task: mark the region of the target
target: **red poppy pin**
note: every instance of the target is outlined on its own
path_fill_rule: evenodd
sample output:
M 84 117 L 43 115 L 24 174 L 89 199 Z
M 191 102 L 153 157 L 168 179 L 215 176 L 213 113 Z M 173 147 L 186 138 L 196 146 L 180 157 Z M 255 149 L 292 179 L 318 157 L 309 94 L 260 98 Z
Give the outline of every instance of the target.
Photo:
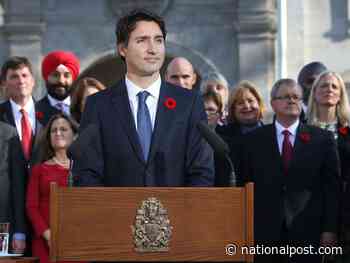
M 176 100 L 172 98 L 166 98 L 165 103 L 164 101 L 164 105 L 169 109 L 172 110 L 176 108 Z
M 43 112 L 38 111 L 34 114 L 36 114 L 36 118 L 39 120 L 42 120 L 44 116 Z
M 347 135 L 348 133 L 348 127 L 340 127 L 338 130 L 339 133 L 343 135 Z
M 301 140 L 305 143 L 309 142 L 311 138 L 309 133 L 302 132 L 304 133 L 300 133 L 299 136 Z

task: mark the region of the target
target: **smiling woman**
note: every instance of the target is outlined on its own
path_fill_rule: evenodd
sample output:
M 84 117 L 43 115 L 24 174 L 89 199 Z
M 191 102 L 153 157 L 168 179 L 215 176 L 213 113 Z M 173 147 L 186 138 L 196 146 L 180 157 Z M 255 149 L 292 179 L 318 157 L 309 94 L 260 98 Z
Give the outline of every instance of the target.
M 49 262 L 48 256 L 49 252 L 51 233 L 49 223 L 49 204 L 50 184 L 54 182 L 61 186 L 67 186 L 70 162 L 67 156 L 67 149 L 70 146 L 77 131 L 77 126 L 71 119 L 64 114 L 60 113 L 51 118 L 42 137 L 43 146 L 42 151 L 42 163 L 37 165 L 33 166 L 27 189 L 27 199 L 26 201 L 27 213 L 34 230 L 34 234 L 32 242 L 32 250 L 33 256 L 39 257 L 41 263 Z

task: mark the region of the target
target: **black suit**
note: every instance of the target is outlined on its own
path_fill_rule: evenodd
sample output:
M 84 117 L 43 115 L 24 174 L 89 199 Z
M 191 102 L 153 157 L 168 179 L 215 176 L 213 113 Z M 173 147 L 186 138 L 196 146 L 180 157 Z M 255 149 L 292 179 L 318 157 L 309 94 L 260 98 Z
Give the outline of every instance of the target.
M 229 147 L 230 151 L 229 156 L 233 164 L 236 176 L 240 170 L 241 161 L 242 157 L 242 146 L 245 134 L 243 134 L 241 125 L 236 122 L 234 123 L 230 123 L 226 125 L 216 127 L 216 133 L 226 142 Z M 231 170 L 227 160 L 220 156 L 214 153 L 215 169 L 215 186 L 220 187 L 230 186 L 230 174 Z M 241 178 L 236 178 L 236 184 L 239 186 L 243 184 L 242 182 L 237 180 Z M 264 124 L 260 122 L 256 127 L 257 128 Z
M 30 155 L 31 156 L 29 160 L 26 159 L 21 146 L 21 142 L 18 136 L 15 122 L 10 101 L 0 104 L 0 120 L 14 127 L 17 136 L 13 137 L 11 144 L 13 145 L 13 150 L 11 154 L 15 157 L 10 158 L 14 162 L 15 170 L 11 176 L 11 184 L 12 206 L 11 208 L 13 216 L 13 223 L 11 231 L 14 233 L 25 233 L 27 240 L 30 240 L 30 231 L 28 227 L 27 219 L 25 211 L 25 206 L 26 188 L 31 166 L 38 162 L 38 136 L 42 129 L 41 123 L 36 119 L 34 135 L 32 142 L 32 151 Z
M 254 213 L 255 221 L 254 229 L 256 243 L 272 245 L 280 245 L 283 240 L 288 244 L 304 246 L 310 244 L 318 246 L 321 232 L 337 232 L 338 195 L 339 161 L 334 139 L 331 133 L 309 125 L 299 124 L 293 149 L 293 156 L 286 176 L 283 172 L 282 158 L 278 148 L 275 125 L 271 124 L 263 127 L 247 135 L 244 146 L 244 153 L 240 175 L 244 181 L 253 181 L 255 185 L 254 203 L 255 209 Z M 314 262 L 309 257 L 296 262 Z M 309 138 L 303 139 L 301 134 L 308 134 Z M 270 257 L 266 262 L 272 262 Z
M 117 85 L 89 97 L 82 117 L 81 128 L 84 129 L 90 123 L 96 124 L 99 130 L 92 151 L 86 151 L 91 154 L 84 154 L 80 161 L 75 162 L 74 172 L 79 176 L 75 184 L 80 186 L 93 185 L 118 186 L 206 186 L 213 185 L 214 178 L 213 155 L 211 150 L 201 137 L 197 128 L 197 123 L 202 120 L 206 121 L 203 103 L 199 94 L 167 83 L 163 82 L 160 89 L 159 99 L 148 162 L 144 161 L 142 152 L 134 122 L 134 118 L 131 111 L 124 78 Z M 170 99 L 176 100 L 176 107 L 172 109 L 167 107 L 165 102 Z
M 46 126 L 52 116 L 61 112 L 61 111 L 51 105 L 47 96 L 46 96 L 40 100 L 35 104 L 36 110 L 37 111 L 43 113 L 43 116 L 41 121 L 40 121 L 43 126 Z
M 349 203 L 350 197 L 350 165 L 349 167 L 350 159 L 350 130 L 349 126 L 342 128 L 338 127 L 338 134 L 337 143 L 341 166 L 341 175 L 342 193 L 340 214 L 341 222 L 341 227 L 339 231 L 341 242 L 344 242 L 348 250 L 350 246 L 350 201 Z

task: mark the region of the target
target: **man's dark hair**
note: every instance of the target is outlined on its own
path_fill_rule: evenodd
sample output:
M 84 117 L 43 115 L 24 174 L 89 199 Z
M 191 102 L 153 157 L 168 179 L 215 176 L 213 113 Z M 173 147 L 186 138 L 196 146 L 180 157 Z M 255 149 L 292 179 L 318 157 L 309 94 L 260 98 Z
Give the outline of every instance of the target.
M 315 61 L 305 65 L 300 71 L 298 75 L 298 83 L 303 87 L 305 87 L 305 84 L 312 84 L 313 80 L 312 82 L 311 81 L 308 79 L 314 75 L 318 75 L 324 71 L 328 70 L 327 69 L 327 67 L 321 62 Z M 310 82 L 312 83 L 307 83 Z
M 29 60 L 28 58 L 24 57 L 17 56 L 13 56 L 6 60 L 2 66 L 1 71 L 1 81 L 2 81 L 6 80 L 6 76 L 9 69 L 14 70 L 15 70 L 19 69 L 23 67 L 27 67 L 29 70 L 31 74 L 33 74 L 32 65 Z
M 136 27 L 137 22 L 142 21 L 152 21 L 158 24 L 162 32 L 164 40 L 166 39 L 166 31 L 165 24 L 163 18 L 147 10 L 143 9 L 137 9 L 132 11 L 128 14 L 119 19 L 116 26 L 116 32 L 115 30 L 117 41 L 117 45 L 124 43 L 127 46 L 129 39 L 131 33 Z

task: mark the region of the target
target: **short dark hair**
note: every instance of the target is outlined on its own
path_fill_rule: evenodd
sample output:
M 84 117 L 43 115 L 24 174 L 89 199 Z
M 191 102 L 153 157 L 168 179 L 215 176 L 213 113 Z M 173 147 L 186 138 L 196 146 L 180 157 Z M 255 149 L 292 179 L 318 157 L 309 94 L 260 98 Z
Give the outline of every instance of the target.
M 11 57 L 5 61 L 1 68 L 1 81 L 2 81 L 6 80 L 6 76 L 9 69 L 14 70 L 15 70 L 19 69 L 23 67 L 27 67 L 29 70 L 31 74 L 33 74 L 32 65 L 27 57 L 15 56 L 13 56 Z
M 166 39 L 166 34 L 167 34 L 165 26 L 165 23 L 162 17 L 147 10 L 143 9 L 135 9 L 126 15 L 120 18 L 117 23 L 116 28 L 116 32 L 115 30 L 117 41 L 117 45 L 122 44 L 122 43 L 127 45 L 129 40 L 130 35 L 131 33 L 136 27 L 137 22 L 142 21 L 152 21 L 158 24 L 162 32 L 164 40 Z

